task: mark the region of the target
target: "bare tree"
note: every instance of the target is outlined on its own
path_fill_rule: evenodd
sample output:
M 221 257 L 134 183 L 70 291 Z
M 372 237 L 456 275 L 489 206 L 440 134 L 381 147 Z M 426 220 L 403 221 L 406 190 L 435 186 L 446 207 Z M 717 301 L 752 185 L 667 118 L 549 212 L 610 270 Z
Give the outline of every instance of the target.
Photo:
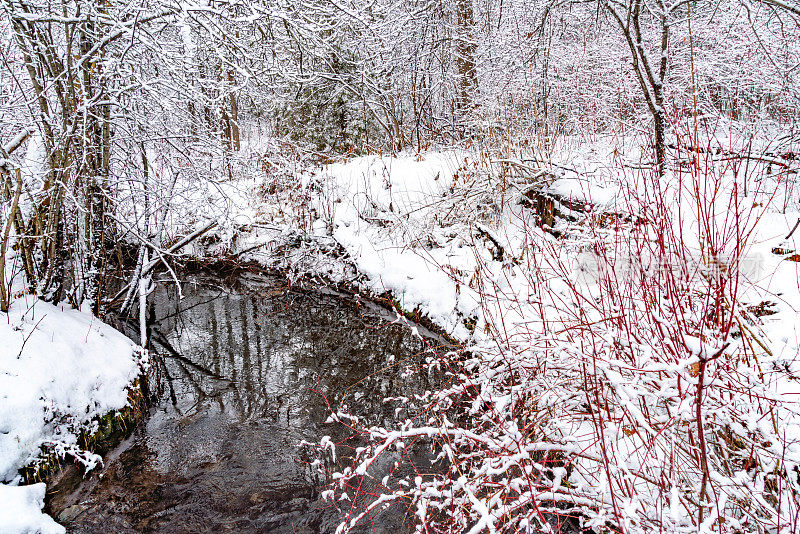
M 642 92 L 653 121 L 656 163 L 659 176 L 664 173 L 666 143 L 665 138 L 666 119 L 664 108 L 664 94 L 668 63 L 668 54 L 670 31 L 670 14 L 677 6 L 668 7 L 664 0 L 655 0 L 654 5 L 645 5 L 644 0 L 631 0 L 627 2 L 616 0 L 604 0 L 605 7 L 617 23 L 623 34 L 631 55 L 633 71 Z M 643 19 L 649 15 L 653 17 L 660 31 L 660 38 L 654 52 L 649 51 L 642 29 Z

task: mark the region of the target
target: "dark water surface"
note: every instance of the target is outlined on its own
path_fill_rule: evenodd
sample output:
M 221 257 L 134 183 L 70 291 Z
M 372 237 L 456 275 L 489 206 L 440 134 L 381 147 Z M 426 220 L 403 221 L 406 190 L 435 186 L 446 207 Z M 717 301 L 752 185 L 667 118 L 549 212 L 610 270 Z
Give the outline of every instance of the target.
M 71 532 L 333 532 L 348 510 L 349 502 L 338 509 L 318 496 L 326 480 L 307 464 L 313 455 L 296 445 L 302 440 L 317 442 L 326 434 L 339 442 L 350 434 L 342 425 L 325 423 L 330 413 L 325 400 L 334 408 L 344 403 L 352 413 L 363 415 L 371 424 L 391 422 L 395 405 L 381 402 L 385 396 L 409 396 L 427 389 L 427 373 L 408 373 L 423 361 L 425 344 L 410 335 L 408 327 L 390 323 L 383 312 L 345 296 L 317 291 L 301 293 L 287 290 L 285 282 L 276 278 L 239 278 L 234 285 L 222 285 L 202 276 L 183 283 L 183 300 L 178 299 L 175 284 L 162 284 L 153 296 L 155 321 L 150 335 L 160 356 L 153 370 L 158 393 L 149 416 L 125 442 L 107 456 L 104 467 L 83 480 L 75 473 L 62 476 L 52 489 L 48 509 Z M 404 508 L 397 505 L 363 527 L 362 532 L 404 532 L 412 530 Z M 347 461 L 347 447 L 337 449 L 339 465 Z M 346 442 L 358 446 L 358 439 Z

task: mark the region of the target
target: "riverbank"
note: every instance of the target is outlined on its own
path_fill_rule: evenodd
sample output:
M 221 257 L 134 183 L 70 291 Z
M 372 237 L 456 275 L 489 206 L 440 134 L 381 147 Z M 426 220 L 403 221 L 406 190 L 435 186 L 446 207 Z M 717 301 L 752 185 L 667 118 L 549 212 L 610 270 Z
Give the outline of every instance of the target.
M 23 481 L 19 470 L 33 466 L 49 455 L 68 457 L 90 470 L 103 462 L 101 457 L 84 449 L 79 442 L 82 433 L 95 434 L 103 417 L 129 405 L 128 393 L 140 373 L 139 351 L 132 341 L 90 314 L 61 305 L 57 306 L 23 295 L 16 298 L 0 323 L 0 472 L 0 533 L 35 532 L 49 533 L 64 532 L 50 517 L 41 513 L 45 490 L 44 483 L 17 487 Z

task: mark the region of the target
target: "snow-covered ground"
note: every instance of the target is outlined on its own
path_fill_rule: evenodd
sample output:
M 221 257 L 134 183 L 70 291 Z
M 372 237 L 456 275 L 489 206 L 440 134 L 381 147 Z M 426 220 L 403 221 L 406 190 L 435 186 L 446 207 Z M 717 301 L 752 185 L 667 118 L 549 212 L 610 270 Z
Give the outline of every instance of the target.
M 22 294 L 14 300 L 7 314 L 0 314 L 0 449 L 0 534 L 65 532 L 49 516 L 42 514 L 45 485 L 17 486 L 20 481 L 18 471 L 36 460 L 43 447 L 62 455 L 70 455 L 89 469 L 102 460 L 98 456 L 81 450 L 76 441 L 82 428 L 92 429 L 92 420 L 128 405 L 128 389 L 139 374 L 138 350 L 131 340 L 88 313 L 61 306 L 55 306 Z
M 44 502 L 46 486 L 43 482 L 31 485 L 17 487 L 0 484 L 0 533 L 5 534 L 63 534 L 66 530 L 54 521 L 51 517 L 41 512 Z

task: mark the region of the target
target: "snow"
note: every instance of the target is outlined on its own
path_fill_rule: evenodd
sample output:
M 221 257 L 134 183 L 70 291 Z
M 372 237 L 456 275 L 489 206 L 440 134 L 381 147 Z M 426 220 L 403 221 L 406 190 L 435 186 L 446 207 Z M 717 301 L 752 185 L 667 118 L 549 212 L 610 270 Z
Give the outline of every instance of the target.
M 613 520 L 623 530 L 663 529 L 748 531 L 759 520 L 763 531 L 778 531 L 800 512 L 800 442 L 800 292 L 798 216 L 797 110 L 800 48 L 795 1 L 725 2 L 694 10 L 641 11 L 621 8 L 599 18 L 598 3 L 480 2 L 448 19 L 430 2 L 265 2 L 242 9 L 181 3 L 178 10 L 157 1 L 137 32 L 124 4 L 101 17 L 103 40 L 102 77 L 86 76 L 70 101 L 60 100 L 65 77 L 42 66 L 45 59 L 66 65 L 66 75 L 87 69 L 89 56 L 74 62 L 67 56 L 70 27 L 86 19 L 80 3 L 66 3 L 57 17 L 42 3 L 9 2 L 4 16 L 30 22 L 30 39 L 15 39 L 11 22 L 0 25 L 0 36 L 9 53 L 0 72 L 0 135 L 20 141 L 20 129 L 33 133 L 26 149 L 10 156 L 26 177 L 19 208 L 29 223 L 46 208 L 59 215 L 74 274 L 84 274 L 88 234 L 99 237 L 80 207 L 96 193 L 84 176 L 92 109 L 115 111 L 95 115 L 114 132 L 108 188 L 114 235 L 153 258 L 177 238 L 219 218 L 219 227 L 180 252 L 259 263 L 288 270 L 291 282 L 312 278 L 344 283 L 373 295 L 387 295 L 406 311 L 416 312 L 471 348 L 459 375 L 479 392 L 462 419 L 474 427 L 458 429 L 457 457 L 474 442 L 474 460 L 454 489 L 416 483 L 429 502 L 416 502 L 421 517 L 458 491 L 467 504 L 445 508 L 455 522 L 489 530 L 526 507 L 525 498 L 564 499 L 562 485 L 533 488 L 513 477 L 531 467 L 526 459 L 497 457 L 497 464 L 481 464 L 481 432 L 494 424 L 499 451 L 519 438 L 514 411 L 549 411 L 528 438 L 575 443 L 587 456 L 575 459 L 572 497 L 592 510 L 598 528 Z M 76 311 L 22 297 L 0 324 L 0 480 L 15 483 L 17 470 L 46 445 L 91 467 L 100 459 L 76 448 L 78 426 L 125 403 L 125 389 L 136 373 L 132 344 L 92 318 L 86 301 Z M 704 488 L 699 493 L 691 422 L 693 393 L 707 406 L 716 465 L 702 467 Z M 373 150 L 458 144 L 459 149 L 358 158 L 310 168 L 309 161 L 335 161 L 332 148 Z M 520 201 L 524 191 L 540 193 L 567 217 L 546 230 Z M 508 499 L 477 486 L 469 468 L 518 483 L 518 495 Z M 653 118 L 667 138 L 657 151 L 667 159 L 661 183 L 643 181 L 655 153 L 651 140 Z M 631 57 L 637 69 L 660 58 L 667 75 L 632 77 Z M 715 510 L 702 510 L 706 478 L 715 484 Z M 49 40 L 37 41 L 35 27 L 57 21 Z M 749 517 L 724 514 L 745 502 L 754 507 Z M 333 125 L 313 108 L 341 109 Z M 547 528 L 528 516 L 510 527 Z M 41 225 L 24 223 L 38 248 Z M 619 26 L 636 22 L 636 44 Z M 625 497 L 609 508 L 615 483 Z M 44 113 L 23 112 L 38 97 Z M 666 518 L 646 525 L 658 505 Z M 455 390 L 428 396 L 450 402 Z M 660 493 L 639 473 L 664 483 Z M 108 90 L 92 91 L 91 82 L 108 82 Z M 78 275 L 74 300 L 85 300 Z M 610 455 L 604 468 L 596 463 L 599 452 Z M 776 502 L 761 497 L 779 486 Z M 324 152 L 313 154 L 299 144 L 315 145 Z M 697 377 L 708 363 L 709 382 Z M 146 31 L 167 24 L 174 32 Z M 586 417 L 603 409 L 605 420 Z M 747 445 L 750 458 L 736 465 Z M 573 393 L 585 395 L 586 411 Z M 603 394 L 607 404 L 591 407 Z
M 331 165 L 324 169 L 322 180 L 335 184 L 334 194 L 340 200 L 333 215 L 333 238 L 346 250 L 359 273 L 365 277 L 363 288 L 375 294 L 391 293 L 405 310 L 418 310 L 453 335 L 464 338 L 469 334 L 458 317 L 475 315 L 478 302 L 471 290 L 462 288 L 458 279 L 442 267 L 448 264 L 468 269 L 476 262 L 470 247 L 459 246 L 451 237 L 437 231 L 434 217 L 441 214 L 441 202 L 457 184 L 458 180 L 469 179 L 470 158 L 462 152 L 429 153 L 424 156 L 406 155 L 395 158 L 362 157 L 343 164 Z M 431 236 L 432 246 L 421 246 L 419 240 Z
M 40 513 L 44 503 L 46 487 L 44 483 L 38 483 L 29 486 L 17 487 L 0 485 L 0 534 L 63 534 L 66 530 L 47 515 Z
M 7 315 L 0 315 L 0 459 L 0 481 L 11 485 L 0 485 L 0 532 L 64 532 L 52 520 L 40 513 L 45 485 L 15 486 L 19 481 L 18 470 L 36 460 L 42 446 L 47 446 L 60 453 L 73 456 L 90 469 L 101 459 L 95 455 L 80 450 L 77 441 L 80 429 L 91 425 L 91 420 L 128 405 L 128 388 L 139 374 L 136 345 L 125 336 L 88 313 L 72 309 L 68 306 L 50 304 L 26 295 L 14 299 Z

